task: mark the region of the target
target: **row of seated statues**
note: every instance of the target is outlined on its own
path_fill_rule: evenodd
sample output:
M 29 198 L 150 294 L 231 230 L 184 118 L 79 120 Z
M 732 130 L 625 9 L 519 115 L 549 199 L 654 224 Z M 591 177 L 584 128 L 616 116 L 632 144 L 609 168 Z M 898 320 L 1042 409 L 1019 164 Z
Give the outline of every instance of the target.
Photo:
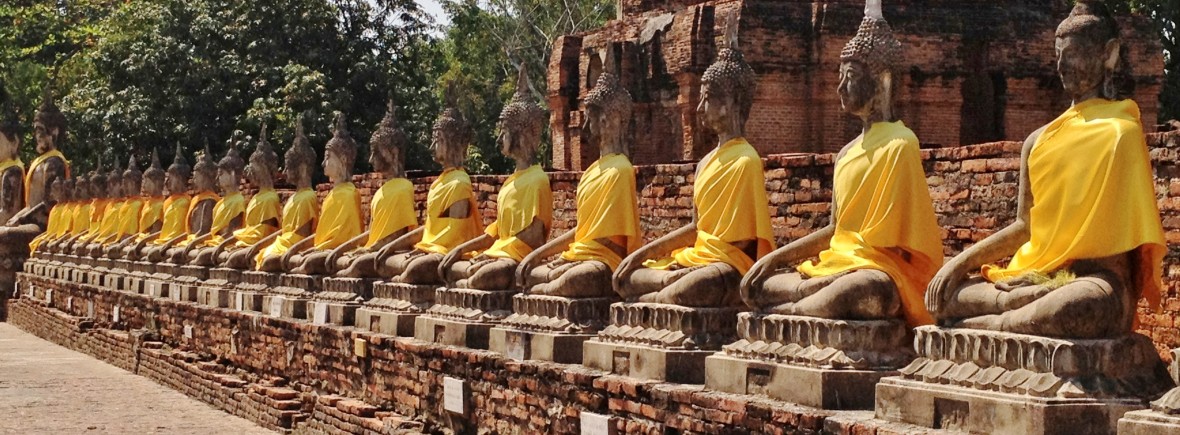
M 1082 2 L 1057 30 L 1058 63 L 1065 89 L 1075 102 L 1063 115 L 1029 135 L 1022 152 L 1016 222 L 945 262 L 938 227 L 914 133 L 894 116 L 895 77 L 903 51 L 883 18 L 868 16 L 841 54 L 839 97 L 844 110 L 862 121 L 864 132 L 840 151 L 835 160 L 831 224 L 776 250 L 760 156 L 744 138 L 745 123 L 755 96 L 756 76 L 735 45 L 723 49 L 702 77 L 698 121 L 717 134 L 717 147 L 699 162 L 693 184 L 693 222 L 643 245 L 635 178 L 626 137 L 632 99 L 609 67 L 586 98 L 584 134 L 602 153 L 583 175 L 577 191 L 576 228 L 551 239 L 553 200 L 548 179 L 535 159 L 546 112 L 529 97 L 526 73 L 521 69 L 517 92 L 502 111 L 498 140 L 517 168 L 500 188 L 495 221 L 484 228 L 464 162 L 472 130 L 452 103 L 435 122 L 430 150 L 444 169 L 429 188 L 421 226 L 415 210 L 414 188 L 404 171 L 405 135 L 398 129 L 393 102 L 372 136 L 369 161 L 388 180 L 373 194 L 367 228 L 363 220 L 361 196 L 351 178 L 358 147 L 339 113 L 321 165 L 332 186 L 321 203 L 311 185 L 316 155 L 298 122 L 294 142 L 286 153 L 282 172 L 296 190 L 282 205 L 274 187 L 279 160 L 263 129 L 248 163 L 238 151 L 251 139 L 236 131 L 219 162 L 205 149 L 191 169 L 178 146 L 173 163 L 164 169 L 156 153 L 143 173 L 132 158 L 121 172 L 117 164 L 73 177 L 56 145 L 65 135 L 64 119 L 48 97 L 35 121 L 38 156 L 25 175 L 16 155 L 15 135 L 0 135 L 0 215 L 10 218 L 0 234 L 5 243 L 23 238 L 33 252 L 305 274 L 392 279 L 399 282 L 481 289 L 518 289 L 527 293 L 572 297 L 619 296 L 622 300 L 706 307 L 743 305 L 763 312 L 842 319 L 903 318 L 911 327 L 931 323 L 1059 337 L 1096 338 L 1129 332 L 1138 298 L 1159 303 L 1161 258 L 1166 250 L 1138 108 L 1112 84 L 1121 53 L 1115 22 L 1103 8 Z M 243 174 L 257 190 L 248 201 L 238 187 Z M 1012 255 L 1007 267 L 991 264 Z

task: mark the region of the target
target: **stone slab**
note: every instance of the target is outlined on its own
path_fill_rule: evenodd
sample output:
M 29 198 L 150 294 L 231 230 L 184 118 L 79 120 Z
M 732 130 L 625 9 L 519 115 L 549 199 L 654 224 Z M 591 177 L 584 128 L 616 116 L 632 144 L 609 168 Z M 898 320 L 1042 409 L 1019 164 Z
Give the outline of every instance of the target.
M 1120 435 L 1180 435 L 1180 415 L 1172 415 L 1160 413 L 1152 410 L 1138 410 L 1126 414 L 1117 422 L 1117 433 Z
M 913 424 L 930 428 L 964 432 L 1003 435 L 1024 435 L 1059 434 L 1066 435 L 1087 434 L 1100 435 L 1117 433 L 1118 419 L 1128 412 L 1142 409 L 1147 405 L 1139 400 L 1068 398 L 1040 398 L 1023 395 L 979 390 L 907 380 L 899 377 L 886 377 L 878 384 L 876 392 L 876 418 Z
M 312 301 L 307 305 L 311 312 L 310 318 L 314 324 L 321 325 L 328 325 L 351 326 L 355 323 L 355 314 L 360 304 L 356 303 L 345 303 L 321 301 Z
M 380 309 L 374 309 L 362 306 L 355 311 L 355 327 L 373 332 L 412 338 L 415 334 L 415 320 L 421 314 L 408 312 L 393 312 Z
M 203 286 L 197 288 L 198 296 L 197 303 L 220 308 L 230 308 L 232 302 L 231 295 L 231 291 L 225 288 L 217 287 L 209 287 Z
M 464 321 L 460 320 L 427 316 L 420 316 L 415 319 L 415 329 L 414 338 L 424 341 L 448 345 L 464 347 L 475 349 L 488 349 L 490 329 L 496 325 L 492 323 Z
M 576 334 L 543 332 L 524 330 L 499 326 L 491 329 L 489 333 L 489 350 L 500 353 L 515 359 L 524 360 L 539 360 L 570 364 L 580 364 L 583 359 L 583 343 L 596 336 L 592 334 Z
M 263 294 L 257 292 L 240 290 L 234 290 L 232 293 L 233 308 L 240 311 L 262 312 L 269 307 L 263 305 Z
M 583 342 L 583 365 L 591 368 L 642 379 L 691 384 L 704 384 L 705 358 L 715 353 L 712 351 L 658 348 L 650 346 L 623 343 L 605 342 L 597 338 Z
M 736 340 L 737 315 L 741 310 L 735 307 L 717 308 L 704 308 L 655 303 L 636 303 L 620 302 L 610 305 L 610 324 L 597 334 L 599 341 L 687 351 L 705 350 L 714 351 Z
M 308 299 L 283 295 L 270 295 L 267 306 L 267 314 L 273 317 L 301 320 L 305 320 L 307 316 Z
M 897 375 L 896 371 L 825 369 L 739 358 L 720 353 L 705 358 L 705 385 L 708 389 L 737 394 L 760 394 L 775 399 L 821 409 L 844 410 L 870 410 L 874 408 L 875 390 L 878 381 L 883 377 Z

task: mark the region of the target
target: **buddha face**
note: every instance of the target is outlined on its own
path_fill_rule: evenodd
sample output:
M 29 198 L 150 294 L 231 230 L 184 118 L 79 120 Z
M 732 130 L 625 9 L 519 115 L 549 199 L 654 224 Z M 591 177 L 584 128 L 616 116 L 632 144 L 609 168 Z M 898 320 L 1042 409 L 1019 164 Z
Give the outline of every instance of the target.
M 90 199 L 89 184 L 87 178 L 83 176 L 76 179 L 72 190 L 71 195 L 75 201 L 84 201 Z
M 617 119 L 612 119 L 603 108 L 595 106 L 588 106 L 586 113 L 586 117 L 582 128 L 590 144 L 598 144 L 600 147 L 604 145 L 606 138 L 618 133 L 619 129 L 619 123 Z
M 842 108 L 847 113 L 859 115 L 871 110 L 873 101 L 877 91 L 877 81 L 864 63 L 857 61 L 841 62 L 838 88 L 838 92 Z
M 67 193 L 65 187 L 64 183 L 59 179 L 54 181 L 51 185 L 51 189 L 50 193 L 51 197 L 54 201 L 59 203 L 63 202 L 68 201 Z
M 184 176 L 174 171 L 166 171 L 164 182 L 167 186 L 168 191 L 170 195 L 177 195 L 185 193 L 187 190 L 187 181 Z
M 696 110 L 698 119 L 702 126 L 716 133 L 728 132 L 730 123 L 730 117 L 734 111 L 734 103 L 732 98 L 717 90 L 707 83 L 701 86 L 701 92 L 700 101 Z
M 234 172 L 230 170 L 219 168 L 217 171 L 217 185 L 224 191 L 231 191 L 237 188 L 238 178 Z
M 123 196 L 123 182 L 122 177 L 108 177 L 107 187 L 109 191 L 108 193 L 109 197 L 116 198 Z
M 163 183 L 153 177 L 143 177 L 142 190 L 145 195 L 148 196 L 154 197 L 162 195 L 163 189 Z M 168 178 L 166 174 L 164 178 Z
M 36 142 L 36 148 L 38 153 L 44 153 L 56 149 L 56 140 L 60 132 L 60 128 L 50 128 L 40 122 L 36 122 L 34 125 L 34 134 Z
M 253 184 L 257 186 L 268 186 L 272 184 L 270 173 L 266 168 L 263 168 L 253 162 L 248 164 L 245 169 L 245 174 L 248 180 Z
M 399 150 L 393 146 L 371 146 L 369 160 L 370 164 L 375 171 L 382 172 L 386 171 L 392 168 L 399 158 Z
M 322 166 L 325 174 L 331 182 L 336 183 L 347 181 L 349 169 L 345 165 L 343 157 L 338 155 L 338 153 L 332 150 L 327 150 L 324 155 Z
M 90 195 L 92 198 L 99 199 L 106 198 L 107 189 L 104 182 L 92 178 L 89 184 Z
M 124 176 L 122 184 L 122 191 L 123 195 L 128 197 L 135 196 L 138 192 L 141 183 L 136 179 L 132 177 Z
M 18 135 L 9 136 L 1 132 L 0 133 L 0 160 L 16 158 L 20 145 L 20 136 Z
M 1096 93 L 1102 86 L 1109 71 L 1113 71 L 1118 62 L 1119 50 L 1119 42 L 1113 39 L 1102 43 L 1080 34 L 1056 38 L 1055 47 L 1057 57 L 1057 69 L 1065 90 L 1076 102 Z
M 208 171 L 201 170 L 199 171 L 194 171 L 193 176 L 193 183 L 198 191 L 210 191 L 214 190 L 216 179 L 217 177 L 215 173 L 213 174 L 208 173 Z

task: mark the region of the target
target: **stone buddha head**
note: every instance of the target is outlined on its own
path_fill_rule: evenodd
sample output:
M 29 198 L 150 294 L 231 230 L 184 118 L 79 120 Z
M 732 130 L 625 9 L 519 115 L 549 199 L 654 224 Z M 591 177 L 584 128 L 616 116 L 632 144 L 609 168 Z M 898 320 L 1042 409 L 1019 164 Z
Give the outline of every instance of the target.
M 45 153 L 56 149 L 67 137 L 66 118 L 53 101 L 51 89 L 47 86 L 44 91 L 42 102 L 34 119 L 36 147 L 38 153 Z
M 371 136 L 369 162 L 374 170 L 382 172 L 388 180 L 404 176 L 404 150 L 408 141 L 404 132 L 399 128 L 396 118 L 396 106 L 391 98 L 387 104 L 387 111 Z
M 210 192 L 214 191 L 216 183 L 218 169 L 212 158 L 212 153 L 206 141 L 203 153 L 198 157 L 197 163 L 194 166 L 192 176 L 192 183 L 198 192 Z
M 893 106 L 895 75 L 902 56 L 902 48 L 882 14 L 880 0 L 869 0 L 866 4 L 865 15 L 855 36 L 846 44 L 841 53 L 838 91 L 843 110 L 869 122 L 894 120 Z
M 239 183 L 245 164 L 244 160 L 240 157 L 240 153 L 237 147 L 239 142 L 232 142 L 225 155 L 217 164 L 217 183 L 222 192 L 236 192 L 239 187 Z
M 433 159 L 445 169 L 462 167 L 467 157 L 467 149 L 472 140 L 473 134 L 472 128 L 466 121 L 457 106 L 458 92 L 457 85 L 452 80 L 446 89 L 446 107 L 435 121 L 432 127 L 432 135 L 430 147 Z
M 0 81 L 0 121 L 0 161 L 13 158 L 18 154 L 21 143 L 20 121 L 12 102 L 4 86 L 2 81 Z
M 183 150 L 180 144 L 178 143 L 175 150 L 174 159 L 170 166 L 168 167 L 164 178 L 164 182 L 170 195 L 177 195 L 186 193 L 188 189 L 188 181 L 191 175 L 192 169 L 183 154 Z
M 79 202 L 85 202 L 91 199 L 91 194 L 90 189 L 89 178 L 86 174 L 82 174 L 74 179 L 73 184 L 73 188 L 71 193 L 74 201 Z
M 292 183 L 299 189 L 307 189 L 311 187 L 311 180 L 316 158 L 315 150 L 311 147 L 310 142 L 304 133 L 302 116 L 296 122 L 296 131 L 293 143 L 284 156 L 284 174 L 288 182 Z
M 122 174 L 122 192 L 124 196 L 131 197 L 139 195 L 141 192 L 143 173 L 138 167 L 134 154 L 133 152 L 129 158 L 128 167 Z
M 117 159 L 114 159 L 111 170 L 109 172 L 106 179 L 108 192 L 108 196 L 111 198 L 120 198 L 124 196 L 123 187 L 122 173 L 117 164 Z
M 105 172 L 103 172 L 103 164 L 102 157 L 100 154 L 96 168 L 90 172 L 89 179 L 90 194 L 92 198 L 99 199 L 108 198 L 107 194 L 109 191 L 107 185 L 107 177 Z
M 1057 57 L 1057 69 L 1066 92 L 1076 103 L 1094 96 L 1114 100 L 1126 97 L 1119 75 L 1125 72 L 1125 59 L 1121 52 L 1118 25 L 1105 5 L 1093 0 L 1081 0 L 1076 3 L 1069 16 L 1059 24 L 1055 34 L 1055 46 Z
M 632 97 L 622 85 L 612 66 L 614 54 L 609 48 L 605 53 L 604 72 L 599 75 L 597 82 L 584 99 L 586 114 L 582 130 L 591 144 L 599 146 L 600 154 L 615 152 L 630 156 L 630 146 L 623 138 L 632 114 Z
M 69 201 L 68 194 L 66 187 L 67 181 L 62 178 L 55 178 L 51 184 L 50 189 L 50 193 L 51 197 L 55 203 L 62 203 Z
M 157 150 L 153 148 L 151 165 L 144 173 L 141 188 L 144 195 L 150 197 L 158 197 L 162 195 L 166 179 L 166 174 L 161 164 Z
M 333 136 L 328 142 L 325 147 L 323 166 L 324 173 L 332 183 L 344 183 L 350 180 L 355 162 L 357 151 L 357 145 L 348 131 L 346 118 L 342 112 L 336 112 L 333 127 Z
M 530 86 L 526 68 L 522 65 L 519 70 L 516 90 L 510 101 L 503 109 L 500 115 L 498 125 L 498 140 L 501 146 L 502 154 L 517 161 L 518 169 L 531 165 L 540 143 L 545 115 L 545 110 L 535 102 L 530 93 Z
M 752 106 L 756 89 L 756 76 L 752 68 L 744 60 L 743 54 L 738 48 L 738 20 L 735 14 L 730 14 L 727 21 L 726 30 L 727 46 L 720 50 L 715 61 L 706 69 L 701 79 L 700 101 L 697 110 L 699 121 L 702 126 L 721 136 L 739 137 L 744 135 L 744 127 Z
M 245 170 L 245 174 L 252 184 L 263 190 L 273 189 L 274 183 L 274 178 L 278 171 L 278 157 L 272 146 L 268 140 L 268 134 L 267 125 L 264 123 L 261 128 L 259 141 L 254 151 L 249 158 L 249 162 Z

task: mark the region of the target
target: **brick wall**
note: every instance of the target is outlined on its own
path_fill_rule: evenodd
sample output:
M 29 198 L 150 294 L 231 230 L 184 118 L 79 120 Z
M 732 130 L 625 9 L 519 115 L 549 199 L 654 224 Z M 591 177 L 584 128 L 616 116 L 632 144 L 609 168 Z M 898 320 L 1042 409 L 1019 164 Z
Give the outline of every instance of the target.
M 595 57 L 609 43 L 621 48 L 621 78 L 636 100 L 632 134 L 637 164 L 669 163 L 699 158 L 713 144 L 710 136 L 696 128 L 695 115 L 700 75 L 712 61 L 730 10 L 740 15 L 739 45 L 758 75 L 759 89 L 747 129 L 748 138 L 761 153 L 834 152 L 858 134 L 856 120 L 842 113 L 836 92 L 839 52 L 861 22 L 864 2 L 859 0 L 623 0 L 620 17 L 598 30 L 562 38 L 555 44 L 548 73 L 555 168 L 575 170 L 587 168 L 596 153 L 583 146 L 579 125 L 581 102 L 601 68 Z M 1068 106 L 1055 70 L 1054 30 L 1073 2 L 1061 1 L 950 2 L 933 0 L 887 1 L 884 13 L 906 50 L 897 94 L 899 114 L 928 146 L 953 146 L 997 140 L 1019 140 Z M 1162 69 L 1161 44 L 1145 17 L 1134 16 L 1123 19 L 1123 38 L 1137 87 L 1134 97 L 1150 126 L 1156 121 Z

